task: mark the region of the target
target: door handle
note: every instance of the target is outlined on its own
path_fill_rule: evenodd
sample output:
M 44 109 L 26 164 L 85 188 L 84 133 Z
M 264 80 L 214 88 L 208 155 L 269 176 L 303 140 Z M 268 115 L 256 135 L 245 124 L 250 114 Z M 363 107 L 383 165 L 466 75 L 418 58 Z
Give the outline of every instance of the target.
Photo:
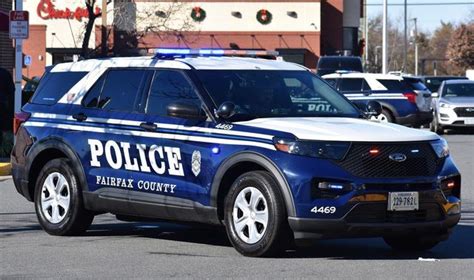
M 75 114 L 71 116 L 76 120 L 80 122 L 84 121 L 88 118 L 87 117 L 84 113 L 77 113 L 79 114 Z
M 149 123 L 150 122 L 146 123 L 142 123 L 141 122 L 140 127 L 148 131 L 156 131 L 157 127 L 158 126 L 154 123 Z

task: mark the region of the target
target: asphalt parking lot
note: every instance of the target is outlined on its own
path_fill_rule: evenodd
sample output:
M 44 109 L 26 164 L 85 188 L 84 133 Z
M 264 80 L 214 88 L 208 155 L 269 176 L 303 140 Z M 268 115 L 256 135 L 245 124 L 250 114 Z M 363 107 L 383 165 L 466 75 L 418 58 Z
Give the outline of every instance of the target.
M 471 279 L 474 272 L 474 139 L 473 134 L 457 135 L 446 135 L 451 152 L 463 176 L 463 213 L 461 221 L 448 241 L 442 243 L 429 252 L 418 254 L 402 254 L 391 251 L 381 239 L 326 240 L 317 242 L 311 247 L 288 252 L 280 258 L 264 259 L 247 258 L 240 255 L 231 247 L 223 230 L 167 224 L 126 223 L 117 221 L 114 216 L 107 214 L 96 217 L 90 230 L 82 237 L 60 237 L 50 236 L 41 230 L 36 218 L 33 205 L 16 193 L 11 178 L 5 177 L 0 179 L 0 278 L 173 278 L 278 278 L 353 279 Z

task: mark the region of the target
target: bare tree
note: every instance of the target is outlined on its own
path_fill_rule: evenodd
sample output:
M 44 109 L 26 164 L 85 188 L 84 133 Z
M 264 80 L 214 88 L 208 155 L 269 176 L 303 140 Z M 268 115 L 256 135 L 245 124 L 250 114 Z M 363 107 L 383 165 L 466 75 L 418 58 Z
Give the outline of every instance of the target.
M 136 49 L 139 43 L 146 45 L 143 40 L 148 34 L 154 34 L 163 39 L 173 36 L 180 40 L 191 42 L 193 38 L 186 37 L 182 34 L 186 31 L 190 31 L 195 29 L 194 23 L 188 12 L 192 7 L 189 3 L 173 1 L 169 2 L 153 3 L 148 3 L 137 6 L 134 0 L 115 0 L 113 7 L 107 9 L 107 13 L 112 13 L 114 19 L 113 26 L 113 30 L 108 30 L 107 40 L 112 33 L 119 37 L 114 39 L 114 52 L 120 51 L 120 47 L 130 49 Z M 88 17 L 82 37 L 82 47 L 81 56 L 87 58 L 91 56 L 89 49 L 89 43 L 96 19 L 102 15 L 98 13 L 95 7 L 100 0 L 85 0 L 86 6 L 88 13 Z M 95 53 L 101 46 L 97 46 L 93 53 Z M 113 1 L 108 0 L 107 5 Z

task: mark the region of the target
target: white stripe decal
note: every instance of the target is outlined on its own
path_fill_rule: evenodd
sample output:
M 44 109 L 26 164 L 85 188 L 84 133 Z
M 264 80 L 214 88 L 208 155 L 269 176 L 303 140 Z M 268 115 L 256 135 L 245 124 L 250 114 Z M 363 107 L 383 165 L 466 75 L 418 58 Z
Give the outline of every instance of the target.
M 145 132 L 129 130 L 125 130 L 109 128 L 104 128 L 84 126 L 77 125 L 59 124 L 40 122 L 29 121 L 25 123 L 24 122 L 24 126 L 35 127 L 45 127 L 69 130 L 89 132 L 102 133 L 109 133 L 113 134 L 122 135 L 138 136 L 150 138 L 159 138 L 186 141 L 191 141 L 198 142 L 219 144 L 230 145 L 238 145 L 259 147 L 268 149 L 272 150 L 276 150 L 273 145 L 258 142 L 242 140 L 232 140 L 212 137 L 191 136 L 174 134 L 170 134 L 154 132 Z
M 350 100 L 364 100 L 371 99 L 376 100 L 383 99 L 387 100 L 388 98 L 389 100 L 396 99 L 401 99 L 399 100 L 408 99 L 405 97 L 371 97 L 367 96 L 369 97 L 346 97 Z
M 180 131 L 185 131 L 207 133 L 227 135 L 248 137 L 272 140 L 274 136 L 264 134 L 247 132 L 239 131 L 226 130 L 210 128 L 198 127 L 188 127 L 180 125 L 167 124 L 161 123 L 155 123 L 157 126 L 157 128 L 170 129 Z M 142 121 L 123 120 L 117 119 L 110 119 L 102 118 L 88 117 L 84 122 L 91 123 L 111 124 L 118 125 L 123 125 L 134 126 L 139 127 Z M 57 120 L 61 120 L 76 121 L 71 116 L 60 114 L 37 113 L 33 113 L 32 116 L 34 118 L 53 119 Z

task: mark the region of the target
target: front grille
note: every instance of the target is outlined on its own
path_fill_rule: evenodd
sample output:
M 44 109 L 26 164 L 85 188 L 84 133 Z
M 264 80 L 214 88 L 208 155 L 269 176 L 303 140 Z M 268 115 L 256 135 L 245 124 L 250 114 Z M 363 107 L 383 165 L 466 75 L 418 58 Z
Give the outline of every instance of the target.
M 425 222 L 430 222 L 442 220 L 444 216 L 443 211 L 437 203 L 420 203 L 420 209 L 415 211 L 387 211 L 387 203 L 368 203 L 366 204 L 359 204 L 347 215 L 346 220 L 349 223 L 402 223 Z
M 354 143 L 349 150 L 345 158 L 341 161 L 335 162 L 340 166 L 355 176 L 367 178 L 390 178 L 428 176 L 432 176 L 436 174 L 438 167 L 442 164 L 443 160 L 439 159 L 428 142 L 415 142 L 413 143 L 384 143 L 380 144 L 364 143 Z M 391 156 L 399 154 L 406 156 L 406 160 L 399 162 L 389 158 Z M 372 154 L 368 151 L 374 151 L 375 149 L 377 153 Z
M 457 116 L 462 117 L 474 117 L 474 107 L 457 107 L 459 108 L 455 108 L 454 110 L 457 115 Z

